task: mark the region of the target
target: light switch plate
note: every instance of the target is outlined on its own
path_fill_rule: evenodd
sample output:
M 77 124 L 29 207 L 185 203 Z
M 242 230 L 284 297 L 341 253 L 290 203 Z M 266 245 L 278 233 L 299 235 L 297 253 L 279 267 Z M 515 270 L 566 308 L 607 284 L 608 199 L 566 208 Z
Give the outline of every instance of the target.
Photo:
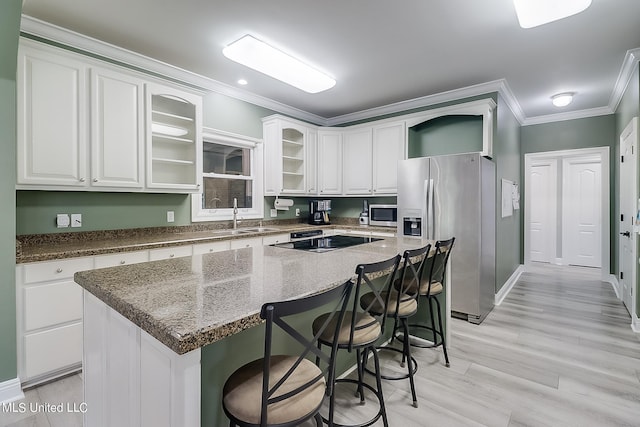
M 64 228 L 69 227 L 70 223 L 70 219 L 68 214 L 57 214 L 56 219 L 56 224 L 58 228 Z
M 82 225 L 82 215 L 80 214 L 71 214 L 71 227 L 81 227 Z
M 170 223 L 174 222 L 175 220 L 174 211 L 167 211 L 167 222 Z

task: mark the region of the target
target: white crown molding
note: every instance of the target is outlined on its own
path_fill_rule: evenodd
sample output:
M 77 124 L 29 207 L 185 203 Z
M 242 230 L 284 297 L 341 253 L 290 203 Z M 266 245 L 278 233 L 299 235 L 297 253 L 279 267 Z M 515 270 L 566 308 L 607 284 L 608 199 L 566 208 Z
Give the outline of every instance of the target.
M 638 65 L 640 58 L 640 48 L 629 50 L 627 50 L 622 66 L 609 102 L 609 107 L 614 113 L 617 109 L 635 69 Z
M 606 115 L 613 114 L 615 111 L 608 107 L 601 107 L 560 113 L 548 115 L 538 116 L 527 118 L 521 123 L 524 126 L 570 120 Z
M 319 124 L 324 124 L 326 119 L 322 117 L 234 87 L 158 60 L 137 53 L 34 18 L 23 14 L 21 21 L 21 31 L 39 37 L 112 60 L 145 70 L 204 90 L 218 93 L 304 120 Z
M 501 79 L 382 106 L 343 115 L 326 118 L 249 92 L 181 68 L 54 25 L 23 14 L 21 22 L 21 31 L 39 37 L 153 73 L 190 86 L 217 93 L 250 103 L 276 112 L 321 126 L 334 126 L 359 121 L 368 120 L 377 117 L 431 106 L 495 92 L 501 95 L 520 124 L 524 126 L 611 114 L 615 112 L 640 58 L 640 48 L 627 51 L 625 58 L 608 106 L 576 111 L 533 117 L 526 117 L 520 105 L 505 79 Z

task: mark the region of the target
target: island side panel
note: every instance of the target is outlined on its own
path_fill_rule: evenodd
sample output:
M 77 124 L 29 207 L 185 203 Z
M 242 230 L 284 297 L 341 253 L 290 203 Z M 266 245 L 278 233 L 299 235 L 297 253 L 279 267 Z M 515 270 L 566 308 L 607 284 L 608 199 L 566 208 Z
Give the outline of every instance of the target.
M 200 425 L 200 348 L 180 356 L 175 353 L 85 290 L 84 295 L 84 350 L 83 354 L 84 370 L 84 400 L 88 406 L 84 416 L 85 427 L 136 426 L 159 426 L 176 427 Z

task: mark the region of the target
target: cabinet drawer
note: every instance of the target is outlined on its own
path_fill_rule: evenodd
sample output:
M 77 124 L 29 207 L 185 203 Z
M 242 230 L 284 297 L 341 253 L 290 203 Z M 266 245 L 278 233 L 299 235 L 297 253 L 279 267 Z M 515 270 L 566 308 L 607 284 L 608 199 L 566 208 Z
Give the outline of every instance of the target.
M 225 251 L 230 249 L 230 245 L 229 241 L 220 241 L 218 242 L 213 242 L 193 245 L 193 254 L 196 255 Z
M 149 256 L 148 251 L 139 251 L 135 252 L 122 253 L 107 255 L 99 256 L 95 258 L 95 269 L 130 264 L 134 264 L 149 261 Z
M 271 245 L 273 244 L 289 242 L 291 236 L 287 233 L 283 234 L 281 234 L 263 237 L 263 245 Z
M 30 264 L 24 266 L 24 283 L 30 283 L 66 279 L 72 279 L 74 274 L 79 271 L 89 270 L 93 269 L 93 259 L 89 257 L 84 258 L 79 258 Z
M 67 281 L 41 285 L 24 287 L 24 310 L 25 330 L 28 331 L 51 326 L 62 323 L 82 319 L 82 288 L 73 281 Z
M 28 379 L 34 377 L 81 363 L 82 359 L 82 321 L 74 324 L 61 327 L 46 331 L 26 335 L 24 339 L 25 353 L 25 373 Z
M 251 247 L 262 246 L 262 238 L 258 237 L 254 238 L 252 238 L 232 240 L 230 241 L 230 245 L 231 249 L 235 249 L 246 248 Z
M 149 251 L 149 257 L 150 261 L 169 259 L 176 257 L 192 256 L 192 247 L 189 245 L 185 246 L 181 246 L 166 248 L 158 249 L 154 249 Z

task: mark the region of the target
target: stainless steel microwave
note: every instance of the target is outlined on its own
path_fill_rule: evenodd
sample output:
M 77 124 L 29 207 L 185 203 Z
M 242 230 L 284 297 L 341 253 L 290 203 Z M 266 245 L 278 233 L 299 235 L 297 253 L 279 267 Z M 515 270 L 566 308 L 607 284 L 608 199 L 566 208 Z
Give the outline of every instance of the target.
M 396 227 L 397 225 L 397 205 L 370 204 L 369 207 L 369 225 L 377 226 Z

